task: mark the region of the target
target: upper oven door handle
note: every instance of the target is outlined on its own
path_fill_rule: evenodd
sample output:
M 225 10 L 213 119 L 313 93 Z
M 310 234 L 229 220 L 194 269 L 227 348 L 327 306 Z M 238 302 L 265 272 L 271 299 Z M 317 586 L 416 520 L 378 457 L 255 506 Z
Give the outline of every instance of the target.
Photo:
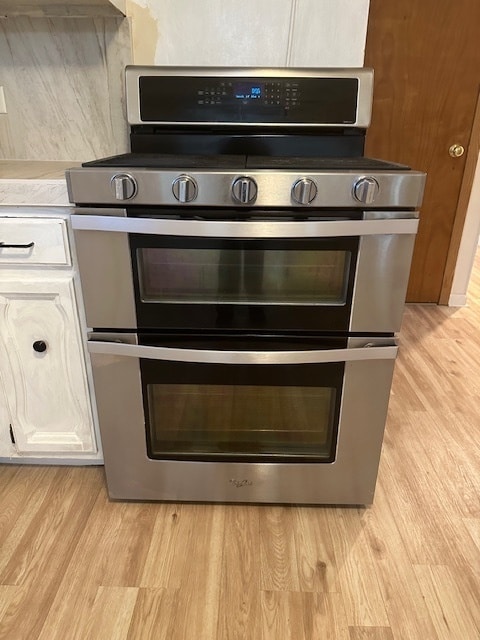
M 418 218 L 406 218 L 359 220 L 288 221 L 270 221 L 180 220 L 87 215 L 72 215 L 72 228 L 79 230 L 115 232 L 169 236 L 230 238 L 303 238 L 346 237 L 372 235 L 415 234 L 418 227 Z
M 363 360 L 391 360 L 396 358 L 398 349 L 393 340 L 391 346 L 369 346 L 368 342 L 362 347 L 324 350 L 288 351 L 245 351 L 211 350 L 134 345 L 116 342 L 107 342 L 91 340 L 88 344 L 89 353 L 116 356 L 123 356 L 147 359 L 191 363 L 220 364 L 232 364 L 269 365 L 346 362 Z

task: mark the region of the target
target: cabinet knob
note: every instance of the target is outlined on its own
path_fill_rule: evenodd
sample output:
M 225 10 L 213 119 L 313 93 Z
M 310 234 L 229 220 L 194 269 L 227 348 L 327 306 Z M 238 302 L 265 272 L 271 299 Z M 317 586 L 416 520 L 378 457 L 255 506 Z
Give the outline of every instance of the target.
M 33 348 L 35 352 L 41 353 L 45 352 L 47 349 L 47 344 L 46 342 L 42 340 L 38 340 L 33 343 Z

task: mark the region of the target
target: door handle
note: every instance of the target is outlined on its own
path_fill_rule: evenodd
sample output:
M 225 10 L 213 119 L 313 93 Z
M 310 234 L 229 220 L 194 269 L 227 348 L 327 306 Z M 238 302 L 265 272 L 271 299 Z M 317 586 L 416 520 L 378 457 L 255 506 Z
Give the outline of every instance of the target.
M 454 144 L 449 147 L 449 155 L 454 158 L 457 158 L 463 156 L 465 152 L 465 148 L 460 144 Z
M 396 358 L 398 346 L 387 346 L 322 350 L 292 351 L 228 351 L 162 347 L 95 341 L 88 341 L 88 351 L 92 354 L 99 354 L 190 363 L 221 364 L 279 365 L 296 364 L 345 362 L 371 360 L 391 360 Z
M 228 238 L 232 239 L 307 238 L 348 237 L 370 235 L 415 234 L 419 223 L 418 218 L 350 220 L 299 221 L 221 221 L 191 220 L 187 222 L 180 220 L 140 218 L 120 218 L 104 216 L 74 215 L 71 219 L 74 230 L 117 232 L 172 236 Z

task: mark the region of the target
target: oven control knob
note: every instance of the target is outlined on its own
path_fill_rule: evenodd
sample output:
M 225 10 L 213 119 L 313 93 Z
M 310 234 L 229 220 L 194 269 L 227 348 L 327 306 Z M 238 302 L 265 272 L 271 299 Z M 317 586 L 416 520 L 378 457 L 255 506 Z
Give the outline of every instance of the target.
M 358 179 L 355 183 L 353 187 L 353 195 L 356 200 L 364 204 L 368 205 L 373 203 L 379 191 L 379 185 L 376 179 L 372 177 L 363 177 Z
M 174 180 L 172 184 L 172 189 L 174 197 L 181 203 L 185 203 L 193 201 L 197 197 L 198 189 L 197 183 L 194 179 L 187 175 L 181 175 Z
M 135 179 L 131 176 L 127 174 L 117 174 L 112 177 L 111 182 L 111 186 L 116 200 L 128 200 L 132 198 L 136 195 L 137 191 L 137 184 Z
M 232 186 L 232 193 L 234 200 L 238 202 L 243 204 L 247 204 L 252 202 L 256 199 L 258 190 L 256 182 L 252 178 L 248 177 L 240 177 L 235 180 Z
M 297 204 L 304 205 L 308 205 L 313 201 L 317 194 L 317 187 L 314 181 L 310 179 L 306 178 L 301 178 L 294 183 L 291 194 L 293 199 Z

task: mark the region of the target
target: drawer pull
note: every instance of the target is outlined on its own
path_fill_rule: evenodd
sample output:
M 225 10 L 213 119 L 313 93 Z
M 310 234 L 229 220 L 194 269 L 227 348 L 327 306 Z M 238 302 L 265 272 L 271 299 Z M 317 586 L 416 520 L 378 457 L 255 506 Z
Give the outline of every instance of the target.
M 47 343 L 44 341 L 40 340 L 33 342 L 33 349 L 38 353 L 42 353 L 46 351 L 47 349 Z
M 12 244 L 8 243 L 0 242 L 0 249 L 5 248 L 27 249 L 29 249 L 33 247 L 35 243 L 32 240 L 32 242 L 25 244 Z

